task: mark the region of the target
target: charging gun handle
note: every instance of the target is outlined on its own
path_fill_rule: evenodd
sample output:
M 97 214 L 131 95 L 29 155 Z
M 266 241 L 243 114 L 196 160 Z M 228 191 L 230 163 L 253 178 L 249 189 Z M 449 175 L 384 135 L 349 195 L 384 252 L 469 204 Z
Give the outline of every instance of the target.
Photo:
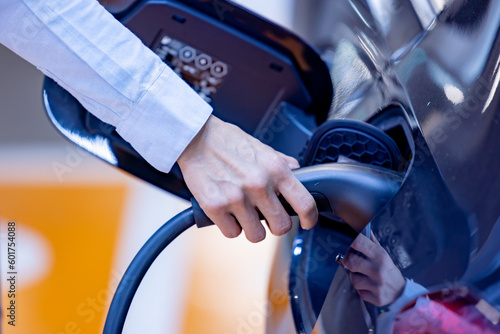
M 319 212 L 327 212 L 334 213 L 348 223 L 357 231 L 361 231 L 380 209 L 386 203 L 392 198 L 399 188 L 403 178 L 402 174 L 380 167 L 355 163 L 330 163 L 306 167 L 295 170 L 294 174 L 311 194 L 315 201 Z M 192 198 L 191 200 L 195 222 L 198 228 L 214 225 L 212 221 L 207 217 L 196 200 Z M 285 209 L 290 216 L 296 215 L 292 207 L 280 196 L 280 200 Z M 259 213 L 260 219 L 265 219 L 260 212 Z
M 214 224 L 201 208 L 198 202 L 192 197 L 191 202 L 195 223 L 198 228 L 201 228 L 209 226 L 214 225 Z M 312 192 L 311 194 L 315 201 L 319 212 L 333 212 L 326 197 L 320 193 Z M 279 199 L 286 211 L 290 216 L 296 216 L 297 214 L 284 198 L 279 195 Z M 265 218 L 259 210 L 258 214 L 260 220 L 265 220 Z

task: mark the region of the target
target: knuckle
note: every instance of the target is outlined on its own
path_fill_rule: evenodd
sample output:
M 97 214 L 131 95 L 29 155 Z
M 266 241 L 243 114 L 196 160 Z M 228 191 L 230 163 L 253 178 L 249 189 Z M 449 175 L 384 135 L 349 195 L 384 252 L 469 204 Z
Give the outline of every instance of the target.
M 296 212 L 299 216 L 307 218 L 311 218 L 315 215 L 317 211 L 315 202 L 313 198 L 308 193 L 302 195 L 300 200 L 295 203 L 293 207 Z
M 360 233 L 354 240 L 351 245 L 351 247 L 358 249 L 362 249 L 362 239 L 360 239 L 364 236 Z
M 235 191 L 229 196 L 228 197 L 228 201 L 227 199 L 228 206 L 239 207 L 245 204 L 245 196 L 243 192 L 241 191 Z
M 228 210 L 229 204 L 227 200 L 217 199 L 219 200 L 215 199 L 214 200 L 208 201 L 200 205 L 203 209 L 208 215 L 218 216 L 223 214 L 227 212 Z
M 308 196 L 305 200 L 301 201 L 301 209 L 304 214 L 309 215 L 310 215 L 316 212 L 316 205 L 314 199 L 310 196 Z
M 270 156 L 267 162 L 269 172 L 275 177 L 279 178 L 283 178 L 291 174 L 290 167 L 289 169 L 288 165 L 285 160 L 276 154 L 272 154 L 274 155 Z
M 261 174 L 257 173 L 255 173 L 255 174 L 249 177 L 245 180 L 244 187 L 247 191 L 254 193 L 261 193 L 267 191 L 268 181 L 268 179 Z

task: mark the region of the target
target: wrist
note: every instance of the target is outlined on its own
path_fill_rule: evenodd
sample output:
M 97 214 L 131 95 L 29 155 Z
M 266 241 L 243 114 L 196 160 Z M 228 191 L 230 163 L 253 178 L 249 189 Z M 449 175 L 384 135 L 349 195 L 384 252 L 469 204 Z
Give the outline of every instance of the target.
M 188 161 L 191 161 L 193 157 L 197 156 L 197 152 L 201 152 L 200 150 L 203 143 L 207 141 L 208 134 L 213 129 L 214 125 L 219 119 L 212 115 L 211 114 L 205 123 L 200 130 L 186 147 L 177 160 L 177 162 L 182 169 Z

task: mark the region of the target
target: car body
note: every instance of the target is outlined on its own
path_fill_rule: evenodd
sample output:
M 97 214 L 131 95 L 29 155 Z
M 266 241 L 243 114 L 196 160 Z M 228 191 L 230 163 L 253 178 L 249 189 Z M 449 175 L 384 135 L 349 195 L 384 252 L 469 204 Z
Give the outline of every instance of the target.
M 276 149 L 298 158 L 320 125 L 341 120 L 370 124 L 386 133 L 397 145 L 402 157 L 397 169 L 405 177 L 400 189 L 370 221 L 370 228 L 404 275 L 427 287 L 460 280 L 477 251 L 483 247 L 500 215 L 500 208 L 496 193 L 500 186 L 500 176 L 497 172 L 500 162 L 500 100 L 498 86 L 500 79 L 500 3 L 491 0 L 471 1 L 297 0 L 296 28 L 304 39 L 230 2 L 196 0 L 160 1 L 137 1 L 115 14 L 120 20 L 181 75 L 214 107 L 216 115 L 237 125 Z M 355 321 L 371 310 L 351 311 L 364 307 L 358 300 L 332 298 L 332 281 L 349 287 L 349 282 L 337 276 L 337 267 L 332 259 L 336 253 L 315 262 L 314 255 L 325 236 L 342 235 L 342 221 L 326 220 L 312 231 L 298 231 L 281 241 L 270 283 L 270 292 L 280 291 L 291 297 L 285 301 L 274 302 L 271 293 L 269 299 L 275 310 L 268 320 L 268 333 L 289 333 L 294 326 L 298 333 L 311 333 L 323 312 L 338 313 L 347 310 L 353 318 L 331 317 L 324 331 L 328 332 Z M 169 174 L 160 173 L 147 164 L 113 129 L 86 112 L 77 102 L 50 80 L 46 80 L 44 98 L 48 113 L 56 127 L 70 139 L 111 164 L 188 200 L 190 194 L 177 167 Z M 208 59 L 213 66 L 207 67 L 190 58 L 193 52 Z M 208 77 L 212 79 L 211 90 L 202 90 L 199 83 Z M 183 65 L 193 62 L 195 76 L 184 73 Z M 188 50 L 190 56 L 183 58 L 181 50 Z M 290 270 L 289 280 L 281 279 Z

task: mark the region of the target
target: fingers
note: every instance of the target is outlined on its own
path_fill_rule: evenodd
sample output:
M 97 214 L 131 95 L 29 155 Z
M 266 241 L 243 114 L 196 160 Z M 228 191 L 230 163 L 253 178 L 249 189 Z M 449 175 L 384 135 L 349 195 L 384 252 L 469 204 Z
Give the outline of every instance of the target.
M 280 157 L 285 161 L 290 169 L 296 169 L 300 167 L 299 163 L 298 162 L 295 158 L 291 157 L 280 152 L 277 152 Z
M 233 215 L 229 213 L 228 206 L 229 208 L 229 203 L 221 199 L 217 200 L 210 201 L 204 202 L 200 200 L 205 198 L 199 198 L 200 205 L 204 212 L 216 225 L 221 231 L 225 237 L 231 238 L 235 238 L 241 234 L 242 230 L 241 226 L 238 223 Z
M 243 230 L 247 239 L 252 243 L 256 243 L 261 241 L 265 239 L 266 233 L 265 229 L 260 221 L 258 214 L 255 208 L 252 208 L 247 205 L 239 205 L 233 209 L 233 213 L 237 221 Z
M 350 272 L 352 273 L 348 274 L 350 275 L 351 282 L 354 288 L 359 291 L 361 290 L 365 290 L 372 291 L 376 286 L 374 282 L 367 276 L 363 274 Z
M 216 222 L 217 220 L 217 225 L 225 237 L 230 238 L 234 238 L 238 237 L 241 233 L 242 232 L 242 228 L 241 227 L 236 220 L 232 215 L 225 215 L 225 216 L 215 220 Z
M 341 263 L 350 271 L 350 276 L 353 286 L 358 292 L 362 299 L 377 306 L 387 305 L 394 302 L 401 294 L 404 288 L 406 281 L 389 256 L 382 246 L 378 242 L 373 233 L 371 233 L 370 239 L 365 236 L 360 234 L 353 242 L 350 249 L 344 257 Z
M 350 277 L 352 285 L 356 290 L 362 299 L 379 307 L 393 303 L 401 294 L 404 288 L 405 282 L 403 278 L 403 283 L 399 282 L 394 286 L 392 286 L 394 282 L 389 277 L 382 281 L 373 280 L 372 278 L 362 274 L 356 273 L 350 273 Z
M 351 250 L 346 254 L 342 264 L 351 271 L 361 273 L 370 276 L 377 274 L 377 267 L 383 266 L 384 255 L 385 252 L 371 232 L 371 239 L 362 234 L 358 234 L 358 235 L 353 242 L 350 247 Z M 361 254 L 356 254 L 357 252 Z
M 273 189 L 262 182 L 262 187 L 257 181 L 249 182 L 240 188 L 232 186 L 227 187 L 223 190 L 214 191 L 210 198 L 203 198 L 203 202 L 200 205 L 207 215 L 220 229 L 225 236 L 231 238 L 238 236 L 243 229 L 248 240 L 255 243 L 265 239 L 266 233 L 265 229 L 261 222 L 258 211 L 260 211 L 268 223 L 271 233 L 278 236 L 283 235 L 291 229 L 292 225 L 290 217 L 283 207 Z M 212 187 L 214 190 L 218 187 Z M 257 203 L 258 207 L 253 203 Z
M 299 216 L 302 226 L 308 229 L 316 225 L 318 214 L 314 199 L 292 173 L 291 169 L 300 167 L 297 160 L 276 151 L 250 136 L 237 127 L 221 121 L 212 115 L 202 129 L 186 148 L 177 161 L 189 189 L 207 215 L 221 230 L 225 236 L 235 237 L 243 230 L 250 241 L 257 242 L 265 238 L 265 230 L 258 216 L 258 210 L 263 214 L 272 234 L 281 235 L 291 229 L 291 220 L 277 197 L 280 193 Z
M 357 273 L 362 274 L 367 276 L 371 276 L 375 274 L 375 271 L 373 267 L 371 262 L 367 259 L 362 257 L 362 256 L 355 253 L 348 251 L 341 262 L 344 267 L 353 273 Z
M 269 193 L 264 196 L 267 198 L 262 198 L 260 203 L 258 209 L 262 214 L 265 218 L 270 230 L 273 235 L 280 236 L 286 233 L 290 230 L 292 226 L 292 222 L 290 217 L 279 200 L 275 193 L 269 194 Z
M 379 250 L 376 246 L 369 238 L 364 235 L 360 233 L 355 239 L 351 245 L 350 247 L 355 250 L 367 256 L 368 257 L 370 257 L 378 252 Z
M 266 233 L 258 215 L 256 208 L 251 204 L 241 191 L 235 187 L 228 187 L 230 189 L 214 191 L 211 198 L 204 198 L 200 199 L 200 205 L 205 213 L 220 229 L 225 237 L 232 238 L 239 236 L 243 230 L 247 239 L 254 243 L 259 242 L 265 239 Z M 212 188 L 217 190 L 217 187 Z
M 297 214 L 299 218 L 301 226 L 305 229 L 310 229 L 314 227 L 318 220 L 318 211 L 313 197 L 294 175 L 290 172 L 288 176 L 278 185 L 278 190 L 281 194 L 294 210 Z

